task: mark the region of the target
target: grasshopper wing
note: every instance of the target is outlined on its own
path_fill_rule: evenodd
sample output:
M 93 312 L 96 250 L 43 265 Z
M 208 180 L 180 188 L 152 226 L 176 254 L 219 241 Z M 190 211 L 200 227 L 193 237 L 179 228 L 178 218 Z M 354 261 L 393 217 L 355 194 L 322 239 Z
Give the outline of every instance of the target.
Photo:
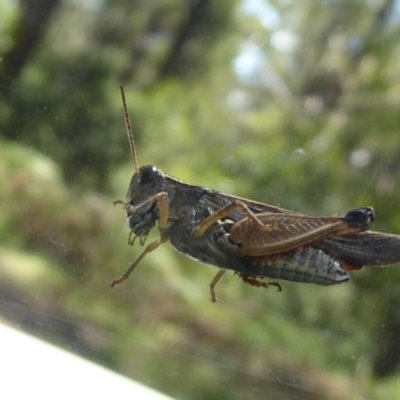
M 400 262 L 400 236 L 398 235 L 384 233 L 373 231 L 359 233 L 354 235 L 349 235 L 327 240 L 317 245 L 317 247 L 341 259 L 345 260 L 354 265 L 358 265 L 383 266 Z

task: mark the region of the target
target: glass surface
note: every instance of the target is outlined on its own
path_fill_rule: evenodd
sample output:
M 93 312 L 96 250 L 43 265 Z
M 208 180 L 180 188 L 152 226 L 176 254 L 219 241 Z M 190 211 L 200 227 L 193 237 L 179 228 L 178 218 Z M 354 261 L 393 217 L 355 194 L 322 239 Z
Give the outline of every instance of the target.
M 120 276 L 143 250 L 138 239 L 129 247 L 125 211 L 114 199 L 125 200 L 134 167 L 122 117 L 119 83 L 124 85 L 139 165 L 154 165 L 169 175 L 188 183 L 310 215 L 342 214 L 359 207 L 374 206 L 376 217 L 372 229 L 400 235 L 400 134 L 400 71 L 399 2 L 248 0 L 232 2 L 188 1 L 64 1 L 20 2 L 5 0 L 0 1 L 0 278 L 0 316 L 5 322 L 178 399 L 400 399 L 400 272 L 399 263 L 387 268 L 366 267 L 350 272 L 350 282 L 329 286 L 275 280 L 284 289 L 251 287 L 228 270 L 215 287 L 219 302 L 211 303 L 209 285 L 219 269 L 180 255 L 169 242 L 146 255 L 126 282 L 112 289 L 109 283 Z M 215 204 L 196 211 L 194 189 L 185 191 L 169 211 L 177 220 L 188 211 L 198 218 L 215 212 Z M 146 244 L 161 237 L 156 224 L 148 236 Z M 209 248 L 200 257 L 215 257 Z M 272 282 L 267 276 L 260 283 Z

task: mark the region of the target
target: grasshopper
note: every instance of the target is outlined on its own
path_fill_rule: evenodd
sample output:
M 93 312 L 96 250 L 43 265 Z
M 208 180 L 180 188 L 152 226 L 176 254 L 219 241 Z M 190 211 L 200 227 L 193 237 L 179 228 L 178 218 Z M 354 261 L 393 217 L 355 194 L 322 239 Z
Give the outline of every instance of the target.
M 137 237 L 143 247 L 151 229 L 158 223 L 159 238 L 148 245 L 122 276 L 111 283 L 113 287 L 124 282 L 144 257 L 168 241 L 181 253 L 198 261 L 216 266 L 219 270 L 210 284 L 211 301 L 217 301 L 215 286 L 227 270 L 233 270 L 244 282 L 253 286 L 266 288 L 273 286 L 282 291 L 280 283 L 261 281 L 265 277 L 290 281 L 328 285 L 338 284 L 349 280 L 349 271 L 361 269 L 364 265 L 383 266 L 400 262 L 400 236 L 368 230 L 375 218 L 372 207 L 357 208 L 342 215 L 322 216 L 310 216 L 227 194 L 203 187 L 190 184 L 169 176 L 153 165 L 138 166 L 136 150 L 123 87 L 120 85 L 123 107 L 123 114 L 135 170 L 130 182 L 126 201 L 116 200 L 113 204 L 123 204 L 130 230 L 128 244 L 133 245 Z

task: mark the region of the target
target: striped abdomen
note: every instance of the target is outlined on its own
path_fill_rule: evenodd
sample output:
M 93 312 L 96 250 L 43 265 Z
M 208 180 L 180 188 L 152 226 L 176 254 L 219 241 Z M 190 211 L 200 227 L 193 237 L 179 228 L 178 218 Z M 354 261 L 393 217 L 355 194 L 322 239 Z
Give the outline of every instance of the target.
M 329 285 L 341 283 L 349 279 L 349 275 L 347 271 L 342 268 L 342 262 L 319 249 L 307 246 L 309 247 L 301 247 L 295 250 L 279 254 L 275 256 L 268 256 L 246 257 L 244 267 L 239 274 L 261 277 L 266 277 L 291 281 L 324 285 Z

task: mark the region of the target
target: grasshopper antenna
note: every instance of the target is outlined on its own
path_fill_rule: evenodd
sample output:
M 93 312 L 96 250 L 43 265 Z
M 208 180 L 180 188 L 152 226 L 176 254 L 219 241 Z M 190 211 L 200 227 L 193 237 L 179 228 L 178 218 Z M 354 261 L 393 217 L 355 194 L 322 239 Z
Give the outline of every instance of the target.
M 127 135 L 131 151 L 131 153 L 135 168 L 135 172 L 138 173 L 139 171 L 137 157 L 135 144 L 132 131 L 131 124 L 128 112 L 127 107 L 124 90 L 122 84 L 120 84 L 120 89 L 122 98 L 123 106 L 122 111 L 126 128 Z

